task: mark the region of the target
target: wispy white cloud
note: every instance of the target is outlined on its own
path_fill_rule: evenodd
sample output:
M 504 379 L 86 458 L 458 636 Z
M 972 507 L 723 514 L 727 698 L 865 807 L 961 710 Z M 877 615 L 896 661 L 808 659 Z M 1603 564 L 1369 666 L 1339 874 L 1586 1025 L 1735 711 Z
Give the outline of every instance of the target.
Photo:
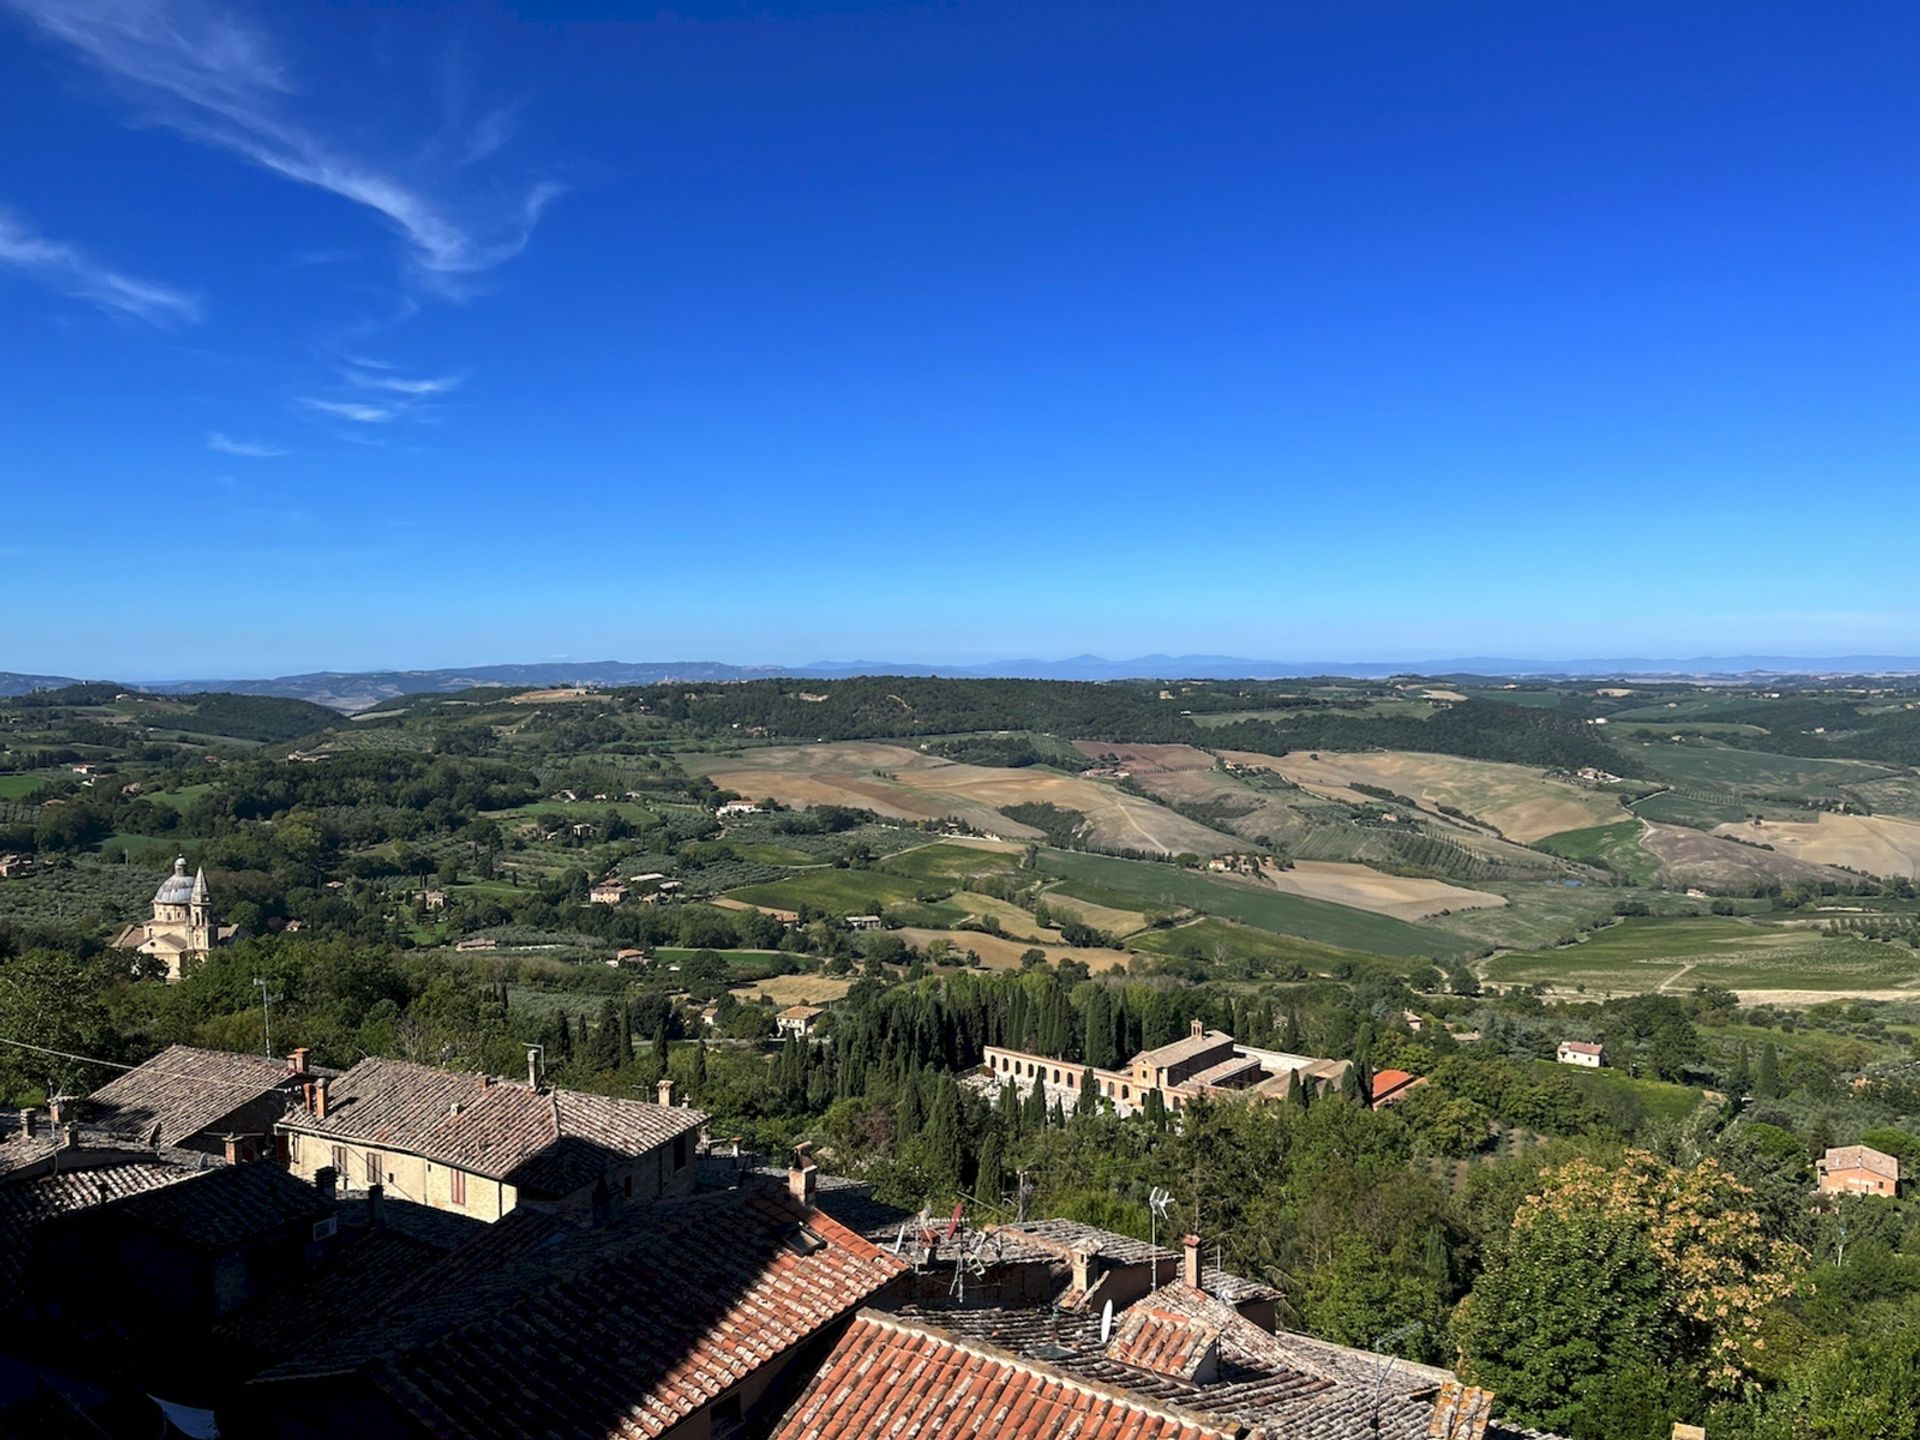
M 371 374 L 361 371 L 347 371 L 344 378 L 358 388 L 377 390 L 410 397 L 426 397 L 445 394 L 459 387 L 464 381 L 464 376 L 452 376 L 411 378 L 390 374 Z
M 76 298 L 84 299 L 108 311 L 163 325 L 198 321 L 202 313 L 200 300 L 190 293 L 117 271 L 95 260 L 78 247 L 37 234 L 21 222 L 0 211 L 0 264 Z
M 144 115 L 202 143 L 230 151 L 270 171 L 339 196 L 379 213 L 404 237 L 416 270 L 442 290 L 459 293 L 462 279 L 486 271 L 520 252 L 560 187 L 547 181 L 461 190 L 460 168 L 360 155 L 295 116 L 299 91 L 269 35 L 205 0 L 0 0 L 45 34 L 69 45 L 91 66 L 155 108 Z M 512 113 L 496 111 L 477 122 L 463 154 L 476 159 L 493 155 L 504 142 Z
M 406 412 L 402 406 L 333 400 L 303 396 L 300 403 L 313 411 L 333 417 L 364 423 L 388 423 L 398 418 Z
M 221 432 L 216 431 L 209 434 L 206 445 L 212 450 L 226 455 L 249 458 L 275 458 L 284 456 L 288 453 L 287 449 L 268 443 L 239 440 L 232 438 Z

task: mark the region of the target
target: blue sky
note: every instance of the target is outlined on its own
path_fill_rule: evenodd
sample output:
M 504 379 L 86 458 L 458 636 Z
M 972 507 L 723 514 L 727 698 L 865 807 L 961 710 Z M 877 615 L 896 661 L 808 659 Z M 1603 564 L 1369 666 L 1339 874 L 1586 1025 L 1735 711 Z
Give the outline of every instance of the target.
M 1920 189 L 1920 12 L 1908 4 L 1025 3 L 680 5 L 201 4 L 199 0 L 0 0 L 0 600 L 10 618 L 0 668 L 145 678 L 570 658 L 801 660 L 1203 652 L 1286 658 L 1920 652 L 1912 552 L 1920 527 Z

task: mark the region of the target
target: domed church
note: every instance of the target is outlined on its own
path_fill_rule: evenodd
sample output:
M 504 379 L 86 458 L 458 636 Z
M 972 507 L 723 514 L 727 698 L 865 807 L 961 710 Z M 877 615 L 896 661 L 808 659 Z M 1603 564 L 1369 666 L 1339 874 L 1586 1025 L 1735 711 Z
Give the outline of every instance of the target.
M 220 924 L 213 910 L 203 868 L 189 878 L 184 856 L 175 860 L 173 871 L 162 883 L 154 895 L 152 920 L 129 924 L 113 942 L 117 947 L 160 958 L 166 966 L 166 979 L 170 982 L 180 979 L 182 963 L 188 958 L 202 956 L 215 947 L 243 937 L 238 927 Z

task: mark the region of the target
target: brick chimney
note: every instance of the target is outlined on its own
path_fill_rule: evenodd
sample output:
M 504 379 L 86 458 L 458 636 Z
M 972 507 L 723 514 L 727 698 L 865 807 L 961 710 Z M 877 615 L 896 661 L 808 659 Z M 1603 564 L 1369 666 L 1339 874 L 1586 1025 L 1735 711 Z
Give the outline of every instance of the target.
M 23 1138 L 32 1139 L 37 1136 L 38 1124 L 38 1116 L 36 1111 L 30 1107 L 21 1109 L 19 1113 L 20 1127 Z
M 237 1165 L 241 1163 L 243 1158 L 241 1137 L 235 1134 L 228 1133 L 222 1137 L 223 1141 L 224 1158 L 228 1165 Z
M 77 1098 L 63 1093 L 49 1097 L 48 1104 L 51 1123 L 56 1130 L 77 1119 Z
M 791 1197 L 805 1209 L 812 1210 L 817 1187 L 817 1169 L 811 1160 L 809 1144 L 803 1142 L 795 1146 L 788 1177 L 788 1190 Z
M 1071 1288 L 1083 1295 L 1090 1291 L 1097 1279 L 1096 1270 L 1097 1257 L 1095 1249 L 1091 1245 L 1073 1248 L 1069 1255 L 1071 1271 Z
M 329 1088 L 330 1082 L 329 1077 L 321 1076 L 316 1079 L 313 1085 L 313 1113 L 316 1119 L 324 1119 L 327 1113 Z
M 287 1058 L 288 1073 L 296 1075 L 305 1074 L 308 1069 L 308 1063 L 311 1051 L 309 1047 L 296 1047 L 289 1051 Z
M 527 1045 L 528 1085 L 537 1091 L 542 1085 L 542 1069 L 543 1047 L 536 1045 Z
M 57 1148 L 71 1149 L 80 1147 L 81 1141 L 81 1131 L 77 1122 L 69 1121 L 58 1127 L 56 1134 Z
M 1195 1289 L 1200 1288 L 1201 1268 L 1200 1250 L 1201 1242 L 1197 1235 L 1188 1234 L 1183 1237 L 1184 1252 L 1182 1277 L 1186 1285 Z
M 314 1174 L 314 1185 L 321 1197 L 328 1202 L 333 1202 L 337 1195 L 338 1172 L 332 1165 L 319 1167 Z
M 664 1107 L 671 1106 L 673 1102 L 674 1082 L 669 1078 L 662 1078 L 657 1084 L 657 1098 L 658 1104 Z

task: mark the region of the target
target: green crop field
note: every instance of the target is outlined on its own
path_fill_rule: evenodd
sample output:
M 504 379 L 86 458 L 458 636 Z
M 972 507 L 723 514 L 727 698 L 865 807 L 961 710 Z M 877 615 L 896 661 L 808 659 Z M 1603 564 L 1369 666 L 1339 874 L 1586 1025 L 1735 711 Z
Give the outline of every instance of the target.
M 891 873 L 926 880 L 956 880 L 975 875 L 1013 873 L 1019 869 L 1019 856 L 1013 853 L 960 844 L 934 843 L 898 853 L 882 861 L 882 868 Z
M 15 800 L 27 795 L 57 776 L 59 772 L 47 771 L 38 771 L 18 774 L 0 775 L 0 800 Z
M 1216 968 L 1238 963 L 1257 970 L 1297 963 L 1314 975 L 1325 976 L 1343 972 L 1356 963 L 1383 964 L 1381 957 L 1320 944 L 1213 917 L 1207 917 L 1176 927 L 1145 931 L 1127 940 L 1129 948 L 1164 956 L 1195 955 Z
M 1610 737 L 1617 739 L 1623 734 L 1637 738 L 1644 737 L 1664 738 L 1679 730 L 1711 736 L 1716 735 L 1735 734 L 1749 736 L 1763 736 L 1770 733 L 1759 725 L 1729 722 L 1616 720 L 1611 721 Z
M 1562 832 L 1547 836 L 1537 843 L 1543 848 L 1565 859 L 1595 864 L 1637 884 L 1650 884 L 1658 870 L 1658 861 L 1642 849 L 1638 842 L 1643 829 L 1637 820 L 1628 819 L 1609 824 Z
M 923 886 L 915 881 L 877 871 L 822 867 L 797 873 L 781 880 L 748 886 L 729 892 L 729 898 L 764 907 L 797 910 L 804 906 L 839 915 L 875 913 L 883 908 L 912 905 Z
M 1663 989 L 1685 991 L 1699 985 L 1840 994 L 1914 987 L 1920 995 L 1920 956 L 1905 947 L 1734 917 L 1673 916 L 1626 919 L 1570 946 L 1547 951 L 1499 954 L 1481 964 L 1483 977 L 1503 983 L 1546 983 L 1563 990 L 1578 987 L 1598 993 L 1632 993 Z
M 173 789 L 149 793 L 141 796 L 153 803 L 184 812 L 192 803 L 213 790 L 213 786 L 209 781 Z
M 1874 780 L 1890 774 L 1889 768 L 1855 760 L 1808 758 L 1737 749 L 1708 742 L 1673 744 L 1630 742 L 1625 748 L 1663 777 L 1692 786 L 1727 789 L 1749 788 L 1772 792 L 1822 792 L 1836 784 Z
M 1636 1078 L 1611 1069 L 1593 1070 L 1558 1065 L 1551 1061 L 1536 1061 L 1532 1068 L 1543 1077 L 1552 1076 L 1568 1080 L 1601 1110 L 1611 1115 L 1638 1114 L 1655 1121 L 1675 1121 L 1683 1119 L 1698 1107 L 1705 1096 L 1700 1088 L 1655 1080 Z
M 1454 958 L 1469 953 L 1473 947 L 1456 936 L 1440 930 L 1321 901 L 1265 889 L 1254 884 L 1221 879 L 1173 865 L 1123 859 L 1083 852 L 1046 849 L 1040 853 L 1039 867 L 1045 872 L 1095 884 L 1128 897 L 1134 909 L 1147 902 L 1164 909 L 1180 906 L 1335 947 L 1394 957 Z
M 1635 814 L 1652 821 L 1705 829 L 1724 823 L 1735 823 L 1745 820 L 1750 812 L 1748 806 L 1731 799 L 1713 799 L 1705 796 L 1666 790 L 1629 806 Z

